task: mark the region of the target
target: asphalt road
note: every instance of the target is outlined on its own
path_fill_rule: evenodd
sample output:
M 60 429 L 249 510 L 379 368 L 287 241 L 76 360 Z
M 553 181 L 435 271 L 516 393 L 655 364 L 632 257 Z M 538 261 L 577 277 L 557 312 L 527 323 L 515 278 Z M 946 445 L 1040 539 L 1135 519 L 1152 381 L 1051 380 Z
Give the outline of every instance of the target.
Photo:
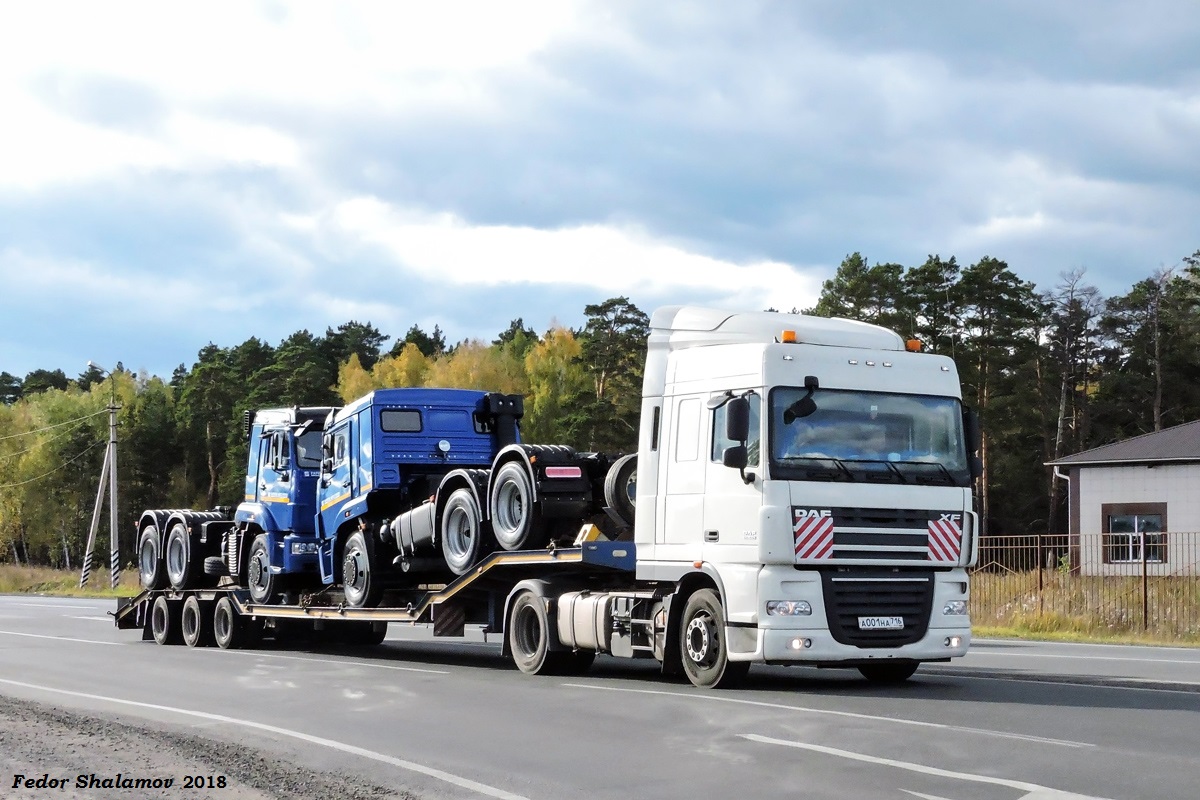
M 601 658 L 585 676 L 535 679 L 513 670 L 492 644 L 413 640 L 408 629 L 393 629 L 384 645 L 367 650 L 293 650 L 227 651 L 158 646 L 111 624 L 111 601 L 5 596 L 0 598 L 0 696 L 237 746 L 254 746 L 282 760 L 349 776 L 424 798 L 687 798 L 976 798 L 998 800 L 1078 797 L 1147 799 L 1200 797 L 1200 650 L 984 641 L 953 665 L 926 665 L 907 685 L 874 687 L 850 671 L 755 667 L 744 689 L 709 693 L 660 678 L 653 664 Z M 90 755 L 86 748 L 76 754 L 76 772 L 88 772 Z M 132 774 L 142 767 L 133 752 L 121 766 Z M 9 796 L 9 776 L 0 775 L 0 795 Z M 41 764 L 16 765 L 36 776 Z

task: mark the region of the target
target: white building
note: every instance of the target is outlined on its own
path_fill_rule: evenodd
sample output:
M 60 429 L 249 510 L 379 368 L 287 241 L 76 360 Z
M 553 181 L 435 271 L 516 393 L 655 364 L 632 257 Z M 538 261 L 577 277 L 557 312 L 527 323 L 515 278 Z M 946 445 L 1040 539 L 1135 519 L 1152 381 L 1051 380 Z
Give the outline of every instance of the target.
M 1071 565 L 1087 575 L 1141 575 L 1144 561 L 1146 575 L 1195 575 L 1197 571 L 1200 531 L 1200 420 L 1089 450 L 1048 463 L 1069 479 L 1069 536 Z

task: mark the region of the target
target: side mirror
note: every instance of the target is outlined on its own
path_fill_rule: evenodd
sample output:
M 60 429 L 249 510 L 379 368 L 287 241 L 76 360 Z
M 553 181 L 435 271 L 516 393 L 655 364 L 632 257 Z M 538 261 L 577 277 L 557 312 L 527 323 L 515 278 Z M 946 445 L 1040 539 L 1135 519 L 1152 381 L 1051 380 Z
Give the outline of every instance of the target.
M 730 468 L 744 470 L 748 463 L 748 453 L 745 445 L 737 445 L 726 448 L 723 452 L 723 465 Z
M 729 400 L 726 409 L 726 438 L 738 442 L 746 442 L 749 437 L 749 428 L 750 406 L 747 397 L 743 395 Z

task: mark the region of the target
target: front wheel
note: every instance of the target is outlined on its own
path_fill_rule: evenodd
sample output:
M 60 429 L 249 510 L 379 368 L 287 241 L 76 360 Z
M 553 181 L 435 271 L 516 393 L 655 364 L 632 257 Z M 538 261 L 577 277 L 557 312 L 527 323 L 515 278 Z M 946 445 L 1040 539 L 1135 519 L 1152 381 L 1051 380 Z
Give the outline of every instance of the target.
M 151 524 L 146 527 L 139 536 L 138 545 L 138 553 L 139 575 L 142 587 L 146 589 L 160 589 L 165 587 L 167 582 L 165 566 L 162 551 L 162 544 L 159 530 L 156 525 Z
M 902 683 L 912 676 L 918 668 L 919 662 L 898 661 L 864 665 L 858 668 L 863 677 L 872 683 L 887 684 L 897 684 Z
M 195 582 L 196 571 L 193 567 L 191 542 L 187 526 L 182 522 L 176 522 L 168 531 L 166 538 L 165 553 L 164 557 L 166 568 L 167 578 L 172 587 L 178 590 L 193 588 Z
M 274 603 L 280 592 L 280 577 L 270 571 L 270 549 L 266 534 L 260 534 L 252 541 L 246 568 L 246 584 L 253 602 L 260 605 Z
M 693 685 L 702 688 L 731 688 L 743 679 L 749 670 L 749 662 L 733 662 L 728 659 L 728 650 L 725 638 L 725 623 L 723 607 L 719 596 L 712 589 L 701 589 L 692 594 L 687 601 L 681 623 L 680 640 L 680 649 L 684 672 Z
M 360 531 L 356 531 L 347 538 L 343 551 L 342 573 L 343 577 L 343 592 L 348 605 L 357 608 L 375 607 L 378 603 L 381 595 L 377 565 L 374 562 L 373 553 L 369 550 L 365 535 Z

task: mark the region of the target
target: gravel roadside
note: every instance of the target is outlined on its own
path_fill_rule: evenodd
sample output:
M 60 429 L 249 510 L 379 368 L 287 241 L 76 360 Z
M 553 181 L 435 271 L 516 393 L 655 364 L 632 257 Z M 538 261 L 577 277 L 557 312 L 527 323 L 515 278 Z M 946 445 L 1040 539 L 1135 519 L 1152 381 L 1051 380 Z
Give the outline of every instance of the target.
M 141 727 L 51 706 L 0 696 L 0 798 L 54 798 L 77 800 L 117 797 L 132 800 L 182 797 L 221 800 L 300 800 L 335 797 L 339 800 L 418 800 L 414 794 L 374 785 L 355 775 L 305 769 L 264 751 L 164 729 Z

